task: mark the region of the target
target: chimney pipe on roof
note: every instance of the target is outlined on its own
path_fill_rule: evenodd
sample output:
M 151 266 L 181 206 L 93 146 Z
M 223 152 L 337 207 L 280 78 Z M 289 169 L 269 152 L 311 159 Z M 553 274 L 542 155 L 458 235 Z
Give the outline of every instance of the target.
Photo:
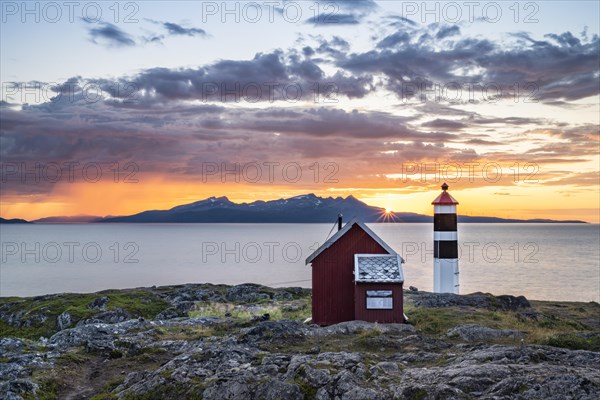
M 342 215 L 340 212 L 338 215 L 338 231 L 342 229 Z

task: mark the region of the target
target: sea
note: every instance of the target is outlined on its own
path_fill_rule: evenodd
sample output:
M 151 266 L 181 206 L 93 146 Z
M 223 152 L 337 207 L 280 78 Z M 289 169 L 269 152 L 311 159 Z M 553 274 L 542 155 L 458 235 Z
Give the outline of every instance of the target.
M 294 286 L 311 287 L 311 267 L 305 264 L 306 258 L 331 236 L 337 228 L 331 224 L 104 224 L 0 224 L 0 296 L 30 296 L 67 292 L 95 292 L 101 290 L 194 283 L 237 284 L 251 282 L 275 287 Z M 486 292 L 494 294 L 525 295 L 528 299 L 564 301 L 600 302 L 600 224 L 533 224 L 529 223 L 485 224 L 458 224 L 460 293 Z M 433 225 L 425 223 L 374 223 L 367 226 L 404 257 L 405 289 L 411 286 L 430 292 L 433 286 Z

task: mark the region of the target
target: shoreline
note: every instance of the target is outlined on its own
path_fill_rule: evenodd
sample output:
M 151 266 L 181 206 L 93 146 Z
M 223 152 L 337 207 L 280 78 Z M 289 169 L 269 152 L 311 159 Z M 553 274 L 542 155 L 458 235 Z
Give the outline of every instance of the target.
M 24 298 L 0 298 L 0 361 L 0 397 L 13 399 L 56 398 L 129 399 L 280 399 L 356 399 L 495 397 L 522 399 L 561 396 L 596 399 L 600 394 L 600 307 L 599 303 L 531 301 L 522 296 L 497 296 L 481 293 L 459 295 L 407 290 L 404 294 L 408 324 L 382 324 L 352 321 L 326 327 L 306 323 L 311 307 L 310 290 L 297 287 L 275 288 L 252 284 L 235 285 L 190 284 L 105 291 L 86 294 L 57 294 Z
M 219 287 L 230 287 L 242 285 L 253 285 L 261 287 L 265 287 L 274 290 L 295 287 L 310 291 L 313 290 L 308 286 L 299 285 L 293 286 L 280 285 L 274 286 L 259 283 L 247 282 L 234 284 L 226 283 L 201 283 L 188 282 L 182 283 L 147 286 L 133 286 L 121 288 L 110 288 L 83 292 L 73 291 L 57 292 L 27 295 L 10 295 L 6 296 L 0 295 L 0 305 L 4 301 L 13 299 L 18 300 L 27 300 L 41 297 L 52 296 L 78 296 L 99 295 L 116 292 L 127 292 L 143 290 L 158 290 L 172 288 L 182 288 L 192 286 L 201 286 L 205 285 Z M 543 299 L 539 299 L 527 297 L 528 301 L 542 303 L 600 304 L 600 301 L 592 300 L 585 301 L 579 300 Z M 503 296 L 509 296 L 518 297 L 523 295 L 514 293 L 510 294 L 505 293 L 501 294 L 495 294 L 488 292 L 478 292 L 460 294 L 459 296 L 466 296 L 482 294 L 496 297 Z M 404 289 L 404 295 L 409 294 L 413 291 L 409 289 Z M 420 293 L 434 293 L 423 290 L 416 290 Z

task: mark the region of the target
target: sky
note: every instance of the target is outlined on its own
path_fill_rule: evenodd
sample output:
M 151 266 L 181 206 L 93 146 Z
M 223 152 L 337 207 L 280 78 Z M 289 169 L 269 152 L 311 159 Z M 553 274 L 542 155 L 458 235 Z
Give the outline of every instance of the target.
M 214 196 L 226 196 L 237 202 L 274 199 L 310 193 L 333 197 L 353 195 L 369 204 L 400 212 L 433 213 L 431 203 L 445 180 L 460 203 L 459 214 L 520 218 L 578 219 L 600 223 L 600 72 L 599 5 L 598 1 L 454 2 L 280 0 L 248 2 L 195 1 L 73 2 L 1 1 L 0 74 L 2 85 L 0 104 L 0 217 L 33 219 L 54 215 L 124 215 L 151 209 L 164 209 Z

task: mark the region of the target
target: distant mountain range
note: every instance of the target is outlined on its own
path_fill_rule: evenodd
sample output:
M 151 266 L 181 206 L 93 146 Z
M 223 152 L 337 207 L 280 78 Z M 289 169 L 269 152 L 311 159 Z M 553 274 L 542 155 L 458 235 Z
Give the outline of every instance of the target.
M 95 222 L 102 219 L 102 217 L 85 215 L 81 215 L 79 216 L 55 216 L 42 218 L 32 221 L 34 223 L 52 224 L 53 223 L 64 223 L 77 224 Z
M 23 224 L 31 223 L 23 219 L 16 219 L 18 218 L 12 219 L 5 219 L 0 217 L 0 224 Z
M 387 222 L 432 223 L 432 216 L 413 213 L 394 212 L 386 213 L 384 208 L 370 206 L 350 195 L 346 198 L 320 197 L 313 194 L 308 194 L 290 198 L 267 201 L 257 201 L 250 203 L 234 203 L 226 197 L 212 197 L 189 204 L 177 206 L 167 210 L 151 210 L 128 216 L 106 217 L 81 216 L 73 217 L 46 217 L 33 222 L 38 223 L 165 223 L 332 223 L 336 220 L 338 213 L 342 213 L 346 222 L 355 217 L 364 222 Z M 464 223 L 586 223 L 582 221 L 576 220 L 559 221 L 547 219 L 531 219 L 527 220 L 477 216 L 459 216 L 457 221 Z

